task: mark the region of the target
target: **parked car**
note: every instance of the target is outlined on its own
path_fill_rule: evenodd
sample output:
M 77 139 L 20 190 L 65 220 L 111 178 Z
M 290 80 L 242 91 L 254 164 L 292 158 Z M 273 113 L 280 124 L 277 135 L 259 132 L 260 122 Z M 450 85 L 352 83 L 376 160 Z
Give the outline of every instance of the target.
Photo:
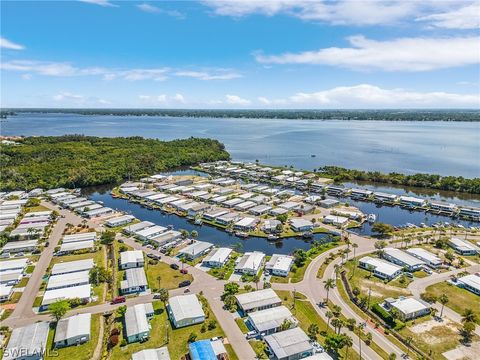
M 153 299 L 160 299 L 160 294 L 158 293 L 154 293 L 153 295 Z
M 178 270 L 179 268 L 179 266 L 178 265 L 173 263 L 174 264 L 170 264 L 170 268 L 175 269 L 173 270 Z
M 153 249 L 154 248 L 153 245 L 149 244 L 145 246 L 145 247 L 149 249 Z
M 182 269 L 179 271 L 183 274 L 188 274 L 188 270 L 186 269 Z
M 111 304 L 117 304 L 126 302 L 126 298 L 123 296 L 119 296 L 115 298 L 111 301 Z
M 180 283 L 179 283 L 178 287 L 180 288 L 189 286 L 191 283 L 191 281 L 189 280 L 185 280 L 183 281 Z
M 403 274 L 409 278 L 413 278 L 414 277 L 413 274 L 410 273 L 410 272 L 406 272 Z
M 161 256 L 154 254 L 149 253 L 148 255 L 147 253 L 147 257 L 155 260 L 160 260 L 161 258 Z
M 124 240 L 122 239 L 118 239 L 119 244 L 120 243 L 124 243 Z
M 48 247 L 49 246 L 49 242 L 47 242 L 49 241 L 45 242 L 45 247 Z

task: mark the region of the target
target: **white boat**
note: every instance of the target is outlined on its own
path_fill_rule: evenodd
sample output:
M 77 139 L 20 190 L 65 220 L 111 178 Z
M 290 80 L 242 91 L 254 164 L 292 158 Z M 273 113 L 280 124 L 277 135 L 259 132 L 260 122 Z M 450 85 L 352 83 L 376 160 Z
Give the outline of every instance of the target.
M 374 214 L 369 214 L 367 218 L 368 222 L 371 223 L 375 222 L 376 220 L 376 215 Z

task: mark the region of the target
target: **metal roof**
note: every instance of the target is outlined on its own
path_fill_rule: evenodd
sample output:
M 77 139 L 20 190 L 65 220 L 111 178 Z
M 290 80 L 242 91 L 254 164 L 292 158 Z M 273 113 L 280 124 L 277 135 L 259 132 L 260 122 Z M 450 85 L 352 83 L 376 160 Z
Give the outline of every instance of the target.
M 169 360 L 171 359 L 169 354 L 168 349 L 165 345 L 164 347 L 153 349 L 148 349 L 142 350 L 132 354 L 132 360 Z
M 147 314 L 153 314 L 153 307 L 151 303 L 147 303 L 145 304 L 138 304 L 133 306 L 127 307 L 124 318 L 126 331 L 127 336 L 131 336 L 139 334 L 145 332 L 149 332 L 150 329 L 147 317 Z
M 26 358 L 44 353 L 47 341 L 49 330 L 49 322 L 39 322 L 27 326 L 14 329 L 4 353 L 3 360 L 12 360 L 18 358 L 18 354 L 22 354 Z
M 91 269 L 94 265 L 93 259 L 82 259 L 84 260 L 79 260 L 67 262 L 59 263 L 55 264 L 52 268 L 51 274 L 54 275 L 77 272 L 78 271 L 83 271 Z
M 265 331 L 278 328 L 286 321 L 291 321 L 292 323 L 296 323 L 296 319 L 294 318 L 292 314 L 284 305 L 276 307 L 267 309 L 251 313 L 248 316 L 250 321 L 259 332 Z
M 54 342 L 64 341 L 65 340 L 81 336 L 90 336 L 91 320 L 91 313 L 86 313 L 84 314 L 79 314 L 68 318 L 62 319 L 59 321 L 56 328 Z
M 237 295 L 235 295 L 237 301 L 245 311 L 259 307 L 263 306 L 267 306 L 281 303 L 281 299 L 278 296 L 273 289 L 264 289 L 260 290 L 251 292 Z
M 308 337 L 304 331 L 297 327 L 292 329 L 265 336 L 264 339 L 265 341 L 278 359 L 288 358 L 296 354 L 300 354 L 314 350 L 310 342 Z
M 170 298 L 168 306 L 169 304 L 170 311 L 174 318 L 176 322 L 186 319 L 195 318 L 205 316 L 202 306 L 195 294 L 191 294 L 189 295 L 177 296 Z

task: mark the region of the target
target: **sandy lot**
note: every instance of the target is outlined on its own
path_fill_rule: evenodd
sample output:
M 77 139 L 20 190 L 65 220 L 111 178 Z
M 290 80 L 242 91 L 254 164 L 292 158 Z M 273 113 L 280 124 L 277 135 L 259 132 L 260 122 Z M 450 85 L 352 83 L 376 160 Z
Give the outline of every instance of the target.
M 475 360 L 479 359 L 480 349 L 480 342 L 475 342 L 468 346 L 460 345 L 456 348 L 452 350 L 443 353 L 442 355 L 446 357 L 447 359 L 452 360 Z

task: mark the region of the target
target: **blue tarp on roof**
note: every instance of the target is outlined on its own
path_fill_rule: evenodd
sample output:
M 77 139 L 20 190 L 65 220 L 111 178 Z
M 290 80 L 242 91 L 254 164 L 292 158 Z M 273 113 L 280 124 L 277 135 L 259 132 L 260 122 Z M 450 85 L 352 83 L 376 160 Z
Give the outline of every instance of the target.
M 189 344 L 189 348 L 190 354 L 192 360 L 217 360 L 217 358 L 212 347 L 211 342 L 210 340 L 199 340 L 201 341 L 194 342 Z

